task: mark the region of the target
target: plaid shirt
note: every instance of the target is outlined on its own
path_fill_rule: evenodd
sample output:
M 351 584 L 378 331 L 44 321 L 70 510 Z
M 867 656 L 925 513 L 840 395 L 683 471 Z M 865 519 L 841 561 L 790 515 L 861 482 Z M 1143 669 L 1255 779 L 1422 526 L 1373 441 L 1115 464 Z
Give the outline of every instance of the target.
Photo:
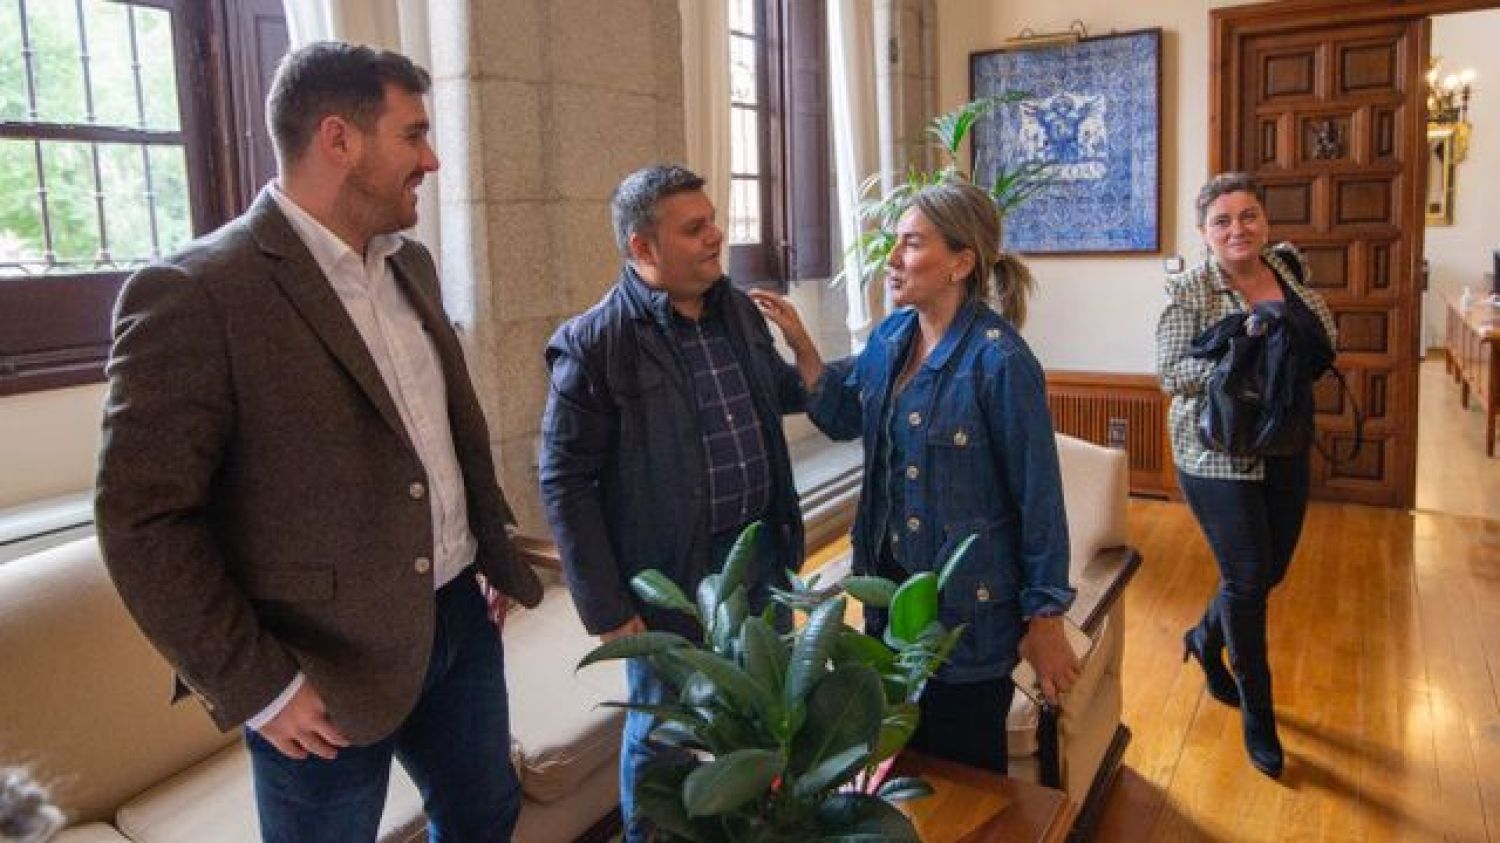
M 1168 276 L 1166 283 L 1168 303 L 1159 320 L 1156 331 L 1158 372 L 1163 390 L 1172 396 L 1169 414 L 1169 425 L 1174 461 L 1180 471 L 1201 478 L 1258 481 L 1265 479 L 1262 459 L 1255 457 L 1233 457 L 1207 448 L 1199 441 L 1196 428 L 1206 402 L 1205 390 L 1215 362 L 1187 356 L 1194 337 L 1229 314 L 1249 310 L 1246 299 L 1228 285 L 1212 257 L 1184 272 Z M 1266 248 L 1261 257 L 1283 282 L 1316 316 L 1336 349 L 1337 335 L 1333 317 L 1322 297 L 1296 280 L 1297 276 L 1287 261 L 1298 260 L 1305 280 L 1309 270 L 1300 253 L 1288 243 Z
M 744 371 L 735 354 L 718 310 L 720 303 L 710 300 L 701 320 L 691 321 L 674 314 L 674 332 L 692 375 L 709 483 L 711 532 L 716 533 L 740 527 L 762 516 L 770 500 L 770 472 L 760 419 L 753 402 Z

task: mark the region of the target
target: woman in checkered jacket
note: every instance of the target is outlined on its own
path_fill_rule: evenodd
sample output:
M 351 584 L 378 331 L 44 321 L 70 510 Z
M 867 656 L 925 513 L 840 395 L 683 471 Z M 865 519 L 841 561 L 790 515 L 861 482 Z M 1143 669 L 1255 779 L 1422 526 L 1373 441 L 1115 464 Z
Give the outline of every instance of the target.
M 1241 710 L 1246 748 L 1253 765 L 1268 776 L 1279 777 L 1285 760 L 1276 729 L 1266 643 L 1266 609 L 1269 592 L 1282 581 L 1300 534 L 1309 492 L 1309 455 L 1239 457 L 1211 450 L 1200 441 L 1196 430 L 1207 400 L 1205 390 L 1215 361 L 1189 356 L 1193 338 L 1228 315 L 1268 308 L 1279 310 L 1298 342 L 1335 344 L 1336 336 L 1332 316 L 1322 298 L 1306 286 L 1307 268 L 1300 253 L 1288 244 L 1270 245 L 1268 223 L 1255 181 L 1244 173 L 1226 173 L 1213 178 L 1201 189 L 1196 202 L 1197 223 L 1210 253 L 1201 264 L 1167 279 L 1168 303 L 1157 326 L 1157 362 L 1163 389 L 1172 395 L 1169 422 L 1180 486 L 1216 557 L 1222 581 L 1198 624 L 1184 633 L 1184 659 L 1193 655 L 1202 665 L 1211 697 Z

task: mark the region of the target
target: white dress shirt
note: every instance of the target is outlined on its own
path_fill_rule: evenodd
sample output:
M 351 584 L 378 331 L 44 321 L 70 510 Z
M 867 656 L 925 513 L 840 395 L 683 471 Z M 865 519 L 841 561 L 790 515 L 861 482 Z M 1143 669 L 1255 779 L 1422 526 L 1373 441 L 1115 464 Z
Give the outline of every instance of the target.
M 433 524 L 433 589 L 441 588 L 474 561 L 478 546 L 468 526 L 466 497 L 447 410 L 446 385 L 436 347 L 397 281 L 388 258 L 401 248 L 402 238 L 397 234 L 383 234 L 369 239 L 363 258 L 272 184 L 271 195 L 313 257 L 343 305 L 377 367 L 427 475 L 424 492 L 429 498 Z M 246 724 L 256 731 L 277 715 L 305 680 L 300 673 L 275 700 Z

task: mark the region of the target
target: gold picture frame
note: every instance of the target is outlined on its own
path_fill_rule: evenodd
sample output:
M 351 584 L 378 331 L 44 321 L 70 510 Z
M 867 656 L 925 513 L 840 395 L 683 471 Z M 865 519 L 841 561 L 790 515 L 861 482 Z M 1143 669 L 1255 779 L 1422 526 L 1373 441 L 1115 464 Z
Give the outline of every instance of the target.
M 1426 224 L 1430 226 L 1447 226 L 1453 224 L 1455 185 L 1455 166 L 1457 154 L 1457 126 L 1453 124 L 1430 124 L 1427 129 L 1427 179 L 1424 203 Z

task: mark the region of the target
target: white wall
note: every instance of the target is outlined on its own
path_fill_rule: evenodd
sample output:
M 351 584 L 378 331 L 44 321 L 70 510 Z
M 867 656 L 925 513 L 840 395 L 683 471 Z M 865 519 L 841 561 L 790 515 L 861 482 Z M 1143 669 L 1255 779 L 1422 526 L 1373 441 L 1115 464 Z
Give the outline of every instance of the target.
M 1448 291 L 1455 299 L 1466 284 L 1480 294 L 1485 272 L 1492 270 L 1492 251 L 1500 247 L 1500 54 L 1494 47 L 1500 40 L 1500 9 L 1435 17 L 1432 23 L 1431 53 L 1442 58 L 1443 71 L 1451 74 L 1470 67 L 1477 72 L 1471 108 L 1471 141 L 1467 158 L 1456 165 L 1453 225 L 1427 227 L 1425 253 L 1431 268 L 1430 286 L 1424 304 L 1424 346 L 1442 344 L 1445 328 L 1444 303 L 1437 291 Z
M 95 385 L 0 398 L 0 508 L 67 493 L 87 490 L 92 486 L 105 386 Z
M 1025 331 L 1026 338 L 1046 368 L 1141 373 L 1154 372 L 1154 328 L 1163 300 L 1162 256 L 1180 253 L 1191 262 L 1202 256 L 1201 240 L 1194 228 L 1190 208 L 1195 193 L 1208 176 L 1208 109 L 1209 9 L 1241 4 L 1232 0 L 1158 0 L 1148 3 L 1121 3 L 1114 0 L 1057 0 L 1044 4 L 1012 0 L 942 0 L 938 4 L 939 110 L 947 110 L 962 104 L 969 96 L 969 53 L 994 49 L 1026 27 L 1039 31 L 1066 30 L 1073 19 L 1081 19 L 1092 35 L 1156 27 L 1163 29 L 1161 173 L 1161 254 L 1027 258 L 1039 287 Z

